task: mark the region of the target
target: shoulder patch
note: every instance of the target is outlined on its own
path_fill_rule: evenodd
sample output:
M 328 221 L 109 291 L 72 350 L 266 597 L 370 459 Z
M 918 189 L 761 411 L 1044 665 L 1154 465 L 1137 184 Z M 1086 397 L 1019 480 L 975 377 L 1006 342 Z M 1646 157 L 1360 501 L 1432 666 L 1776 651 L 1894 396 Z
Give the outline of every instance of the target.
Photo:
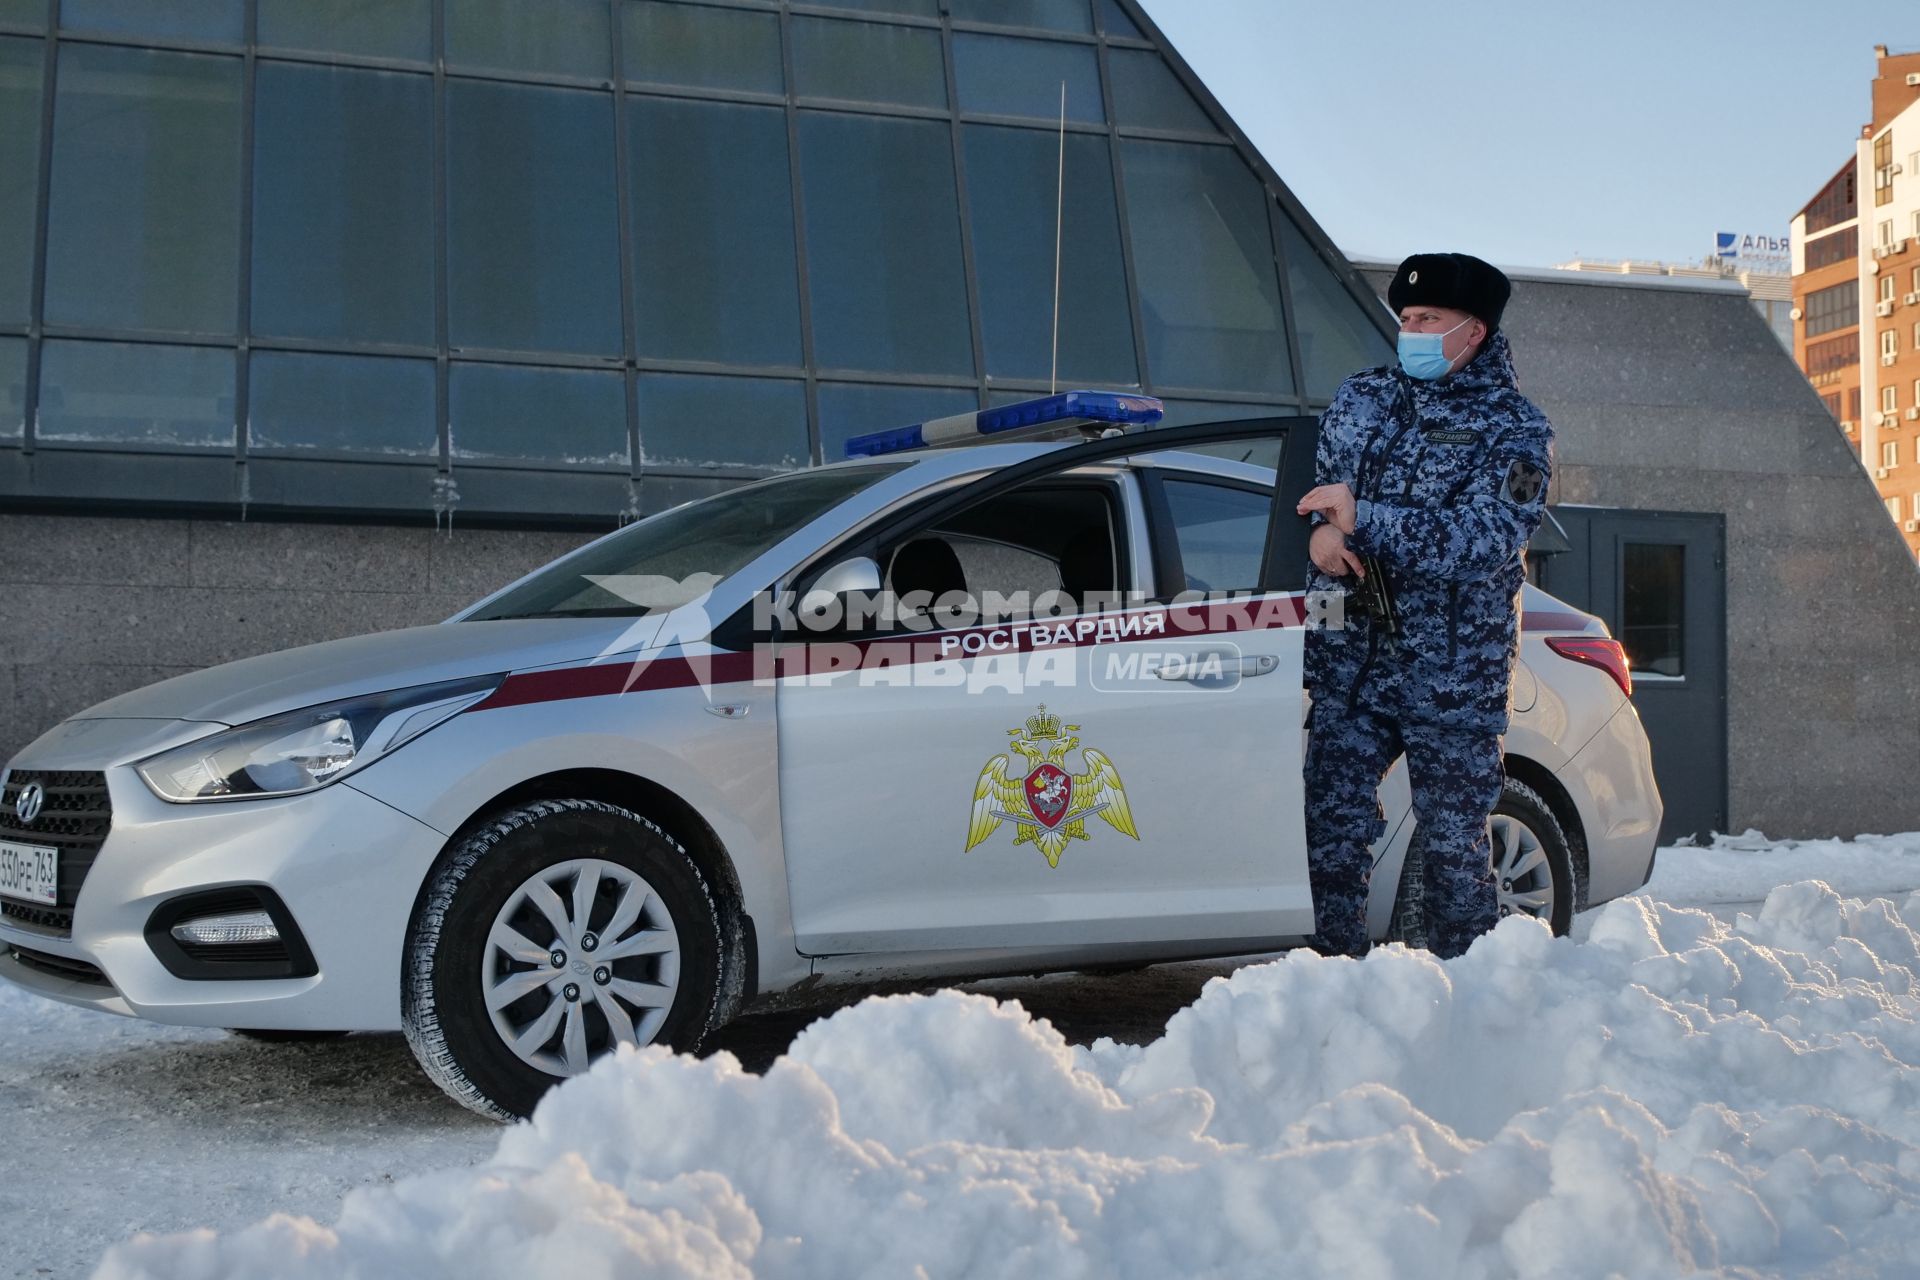
M 1531 504 L 1539 495 L 1546 481 L 1545 473 L 1532 463 L 1522 459 L 1515 459 L 1509 467 L 1502 491 L 1506 500 L 1517 505 Z

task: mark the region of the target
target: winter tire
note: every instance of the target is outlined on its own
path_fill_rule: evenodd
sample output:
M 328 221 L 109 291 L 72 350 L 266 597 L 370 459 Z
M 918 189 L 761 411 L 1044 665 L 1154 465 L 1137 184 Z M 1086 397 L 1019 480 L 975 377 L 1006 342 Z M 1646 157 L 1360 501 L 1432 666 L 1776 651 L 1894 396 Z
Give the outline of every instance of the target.
M 1491 851 L 1500 915 L 1529 914 L 1546 921 L 1556 935 L 1565 936 L 1571 925 L 1576 892 L 1570 843 L 1556 815 L 1536 791 L 1509 776 L 1490 818 Z M 1424 858 L 1417 829 L 1402 865 L 1388 938 L 1417 946 L 1425 943 L 1425 915 L 1421 889 Z
M 1536 791 L 1509 777 L 1491 818 L 1492 858 L 1501 915 L 1528 914 L 1547 921 L 1556 936 L 1566 936 L 1572 922 L 1576 892 L 1570 843 L 1556 815 Z
M 722 951 L 717 907 L 704 878 L 681 846 L 647 818 L 615 805 L 589 800 L 543 800 L 504 810 L 454 840 L 431 872 L 408 937 L 401 1009 L 408 1042 L 428 1075 L 465 1106 L 498 1119 L 526 1117 L 547 1089 L 622 1044 L 660 1043 L 692 1052 L 714 1028 Z

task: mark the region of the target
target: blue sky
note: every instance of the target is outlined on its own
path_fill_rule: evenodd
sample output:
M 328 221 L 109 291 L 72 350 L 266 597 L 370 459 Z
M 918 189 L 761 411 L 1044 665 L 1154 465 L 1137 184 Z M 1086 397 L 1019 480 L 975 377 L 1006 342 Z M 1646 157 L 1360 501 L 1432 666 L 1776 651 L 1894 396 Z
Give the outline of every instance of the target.
M 1144 6 L 1335 241 L 1352 256 L 1390 258 L 1438 248 L 1471 252 L 1505 266 L 1547 266 L 1576 256 L 1693 262 L 1710 252 L 1716 230 L 1785 235 L 1790 218 L 1843 162 L 1868 115 L 1874 44 L 1920 51 L 1920 3 L 1904 0 L 1783 3 L 1778 0 L 1615 0 L 1577 5 L 1554 0 L 1143 0 Z

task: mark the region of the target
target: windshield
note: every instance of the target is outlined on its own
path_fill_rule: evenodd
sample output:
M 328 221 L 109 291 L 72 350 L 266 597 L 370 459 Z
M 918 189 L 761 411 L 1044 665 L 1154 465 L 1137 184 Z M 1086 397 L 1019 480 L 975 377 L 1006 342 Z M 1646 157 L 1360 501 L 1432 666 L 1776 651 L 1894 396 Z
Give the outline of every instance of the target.
M 906 459 L 798 472 L 746 485 L 648 517 L 578 555 L 555 562 L 469 616 L 466 621 L 539 617 L 639 616 L 672 609 L 697 599 L 715 584 L 829 509 L 908 464 Z

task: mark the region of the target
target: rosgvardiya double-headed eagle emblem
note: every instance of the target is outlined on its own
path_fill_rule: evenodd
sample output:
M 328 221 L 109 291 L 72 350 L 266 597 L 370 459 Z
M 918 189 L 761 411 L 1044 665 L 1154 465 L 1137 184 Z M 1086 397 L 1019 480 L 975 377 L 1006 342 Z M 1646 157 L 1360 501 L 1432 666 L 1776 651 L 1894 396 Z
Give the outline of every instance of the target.
M 1023 774 L 1010 774 L 1011 756 L 994 755 L 981 771 L 975 786 L 966 850 L 970 850 L 990 837 L 1004 820 L 1017 824 L 1013 844 L 1034 843 L 1055 869 L 1069 840 L 1089 840 L 1084 821 L 1096 814 L 1113 828 L 1136 841 L 1139 837 L 1120 776 L 1108 755 L 1090 747 L 1081 750 L 1085 771 L 1071 774 L 1063 767 L 1066 755 L 1080 744 L 1077 725 L 1065 724 L 1042 704 L 1037 714 L 1027 718 L 1023 728 L 1009 729 L 1011 751 L 1026 759 Z

